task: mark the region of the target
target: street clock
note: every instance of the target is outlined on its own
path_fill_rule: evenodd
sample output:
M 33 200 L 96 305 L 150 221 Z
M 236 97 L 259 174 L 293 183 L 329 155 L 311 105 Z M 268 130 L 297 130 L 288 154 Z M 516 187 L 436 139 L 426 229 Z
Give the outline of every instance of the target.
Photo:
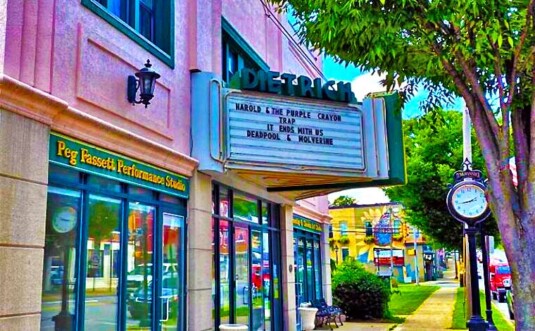
M 447 206 L 450 213 L 457 220 L 468 224 L 469 226 L 473 226 L 485 220 L 490 214 L 490 209 L 485 195 L 486 185 L 480 181 L 470 178 L 466 178 L 452 186 L 447 196 Z

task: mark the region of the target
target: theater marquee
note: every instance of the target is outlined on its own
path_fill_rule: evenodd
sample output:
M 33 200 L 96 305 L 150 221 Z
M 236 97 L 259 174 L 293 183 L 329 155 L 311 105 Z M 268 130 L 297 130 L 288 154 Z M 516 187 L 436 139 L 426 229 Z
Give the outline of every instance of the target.
M 320 103 L 299 98 L 267 97 L 233 93 L 226 98 L 226 106 L 228 117 L 228 163 L 258 163 L 280 165 L 284 164 L 287 168 L 302 169 L 323 168 L 362 172 L 365 168 L 365 164 L 363 148 L 362 113 L 354 107 Z
M 299 199 L 347 188 L 404 184 L 406 178 L 400 106 L 396 95 L 376 95 L 357 104 L 349 83 L 320 80 L 284 73 L 245 70 L 231 79 L 230 84 L 225 84 L 213 73 L 200 72 L 192 74 L 192 156 L 200 161 L 198 170 L 216 176 L 223 174 L 234 175 L 265 188 L 271 192 L 281 192 L 293 199 Z

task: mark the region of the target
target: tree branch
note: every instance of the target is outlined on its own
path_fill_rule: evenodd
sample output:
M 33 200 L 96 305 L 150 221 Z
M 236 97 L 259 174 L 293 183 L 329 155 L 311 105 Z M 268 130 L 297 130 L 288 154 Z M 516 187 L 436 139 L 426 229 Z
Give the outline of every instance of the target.
M 530 0 L 527 8 L 526 19 L 526 24 L 524 24 L 524 27 L 520 36 L 520 40 L 515 49 L 513 54 L 512 63 L 511 69 L 512 69 L 510 77 L 511 77 L 511 80 L 509 88 L 509 97 L 507 103 L 508 108 L 512 103 L 513 97 L 515 94 L 516 83 L 517 65 L 519 56 L 525 42 L 528 32 L 530 25 L 533 29 L 532 23 L 533 24 L 532 20 L 529 19 L 534 16 L 534 12 L 535 0 Z
M 487 118 L 489 125 L 490 130 L 491 130 L 495 137 L 501 136 L 498 123 L 493 115 L 493 112 L 486 98 L 479 82 L 475 68 L 470 68 L 465 60 L 458 50 L 454 54 L 461 67 L 473 90 L 473 93 L 477 96 L 478 100 L 482 107 L 481 112 L 482 110 Z

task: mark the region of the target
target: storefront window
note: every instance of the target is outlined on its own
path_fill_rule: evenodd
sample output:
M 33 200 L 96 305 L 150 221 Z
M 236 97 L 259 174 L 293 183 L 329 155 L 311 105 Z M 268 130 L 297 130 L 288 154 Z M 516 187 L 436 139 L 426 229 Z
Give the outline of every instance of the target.
M 79 226 L 81 199 L 81 191 L 71 190 L 49 186 L 48 193 L 45 244 L 44 253 L 43 280 L 41 326 L 41 330 L 54 330 L 58 327 L 63 330 L 74 330 L 74 325 L 76 314 L 76 302 L 75 292 L 77 247 L 76 242 Z
M 153 284 L 152 280 L 154 275 L 153 264 L 153 247 L 155 208 L 137 202 L 129 203 L 128 231 L 127 266 L 127 291 L 131 294 L 128 308 L 129 314 L 127 321 L 127 330 L 150 330 L 152 315 L 150 310 L 151 306 L 153 288 Z
M 243 195 L 239 194 L 235 194 L 233 202 L 233 218 L 238 221 L 244 221 L 248 222 L 259 223 L 258 210 L 258 202 L 256 199 Z
M 214 212 L 212 226 L 214 235 L 213 239 L 214 255 L 213 286 L 214 328 L 218 330 L 219 324 L 236 323 L 248 325 L 250 330 L 280 330 L 280 322 L 277 318 L 281 315 L 274 310 L 282 308 L 280 304 L 273 304 L 280 301 L 279 275 L 277 275 L 279 255 L 274 255 L 272 251 L 280 245 L 274 243 L 279 237 L 274 235 L 280 230 L 269 226 L 278 223 L 272 220 L 274 205 L 256 198 L 236 192 L 218 185 L 214 185 L 213 200 Z
M 230 311 L 230 285 L 231 275 L 230 262 L 229 247 L 230 249 L 229 240 L 229 222 L 227 221 L 220 220 L 219 227 L 219 274 L 220 284 L 219 288 L 220 292 L 220 319 L 222 324 L 229 323 Z
M 181 306 L 183 303 L 181 299 L 180 265 L 182 265 L 180 250 L 182 240 L 181 231 L 183 218 L 179 215 L 168 213 L 163 213 L 163 235 L 161 255 L 162 264 L 160 273 L 162 276 L 160 295 L 162 307 L 162 329 L 173 331 L 178 329 L 178 322 L 181 316 Z
M 117 318 L 118 304 L 117 290 L 118 280 L 113 271 L 117 269 L 119 261 L 113 259 L 112 250 L 118 251 L 120 247 L 120 234 L 119 230 L 120 220 L 121 201 L 97 195 L 89 195 L 88 232 L 86 275 L 85 286 L 86 290 L 85 311 L 84 317 L 86 330 L 100 330 L 118 324 Z M 106 314 L 101 313 L 105 310 Z
M 298 305 L 304 302 L 309 302 L 323 298 L 322 293 L 322 269 L 320 243 L 321 237 L 319 233 L 295 229 L 294 232 L 294 256 L 295 260 L 296 302 Z
M 41 330 L 163 330 L 184 330 L 185 324 L 182 317 L 184 313 L 184 254 L 183 239 L 185 208 L 185 201 L 177 197 L 168 196 L 143 188 L 57 166 L 51 165 L 50 169 L 43 278 Z M 62 180 L 64 174 L 68 180 Z

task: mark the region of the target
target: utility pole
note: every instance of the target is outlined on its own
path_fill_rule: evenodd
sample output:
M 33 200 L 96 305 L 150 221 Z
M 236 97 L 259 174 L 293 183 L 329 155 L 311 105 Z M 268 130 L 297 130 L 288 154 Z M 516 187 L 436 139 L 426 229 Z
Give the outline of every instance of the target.
M 419 285 L 419 270 L 418 266 L 417 249 L 417 241 L 419 237 L 419 231 L 414 225 L 413 227 L 413 236 L 414 242 L 413 240 L 414 254 L 414 259 L 415 277 L 416 285 Z
M 392 280 L 393 274 L 393 237 L 394 233 L 392 217 L 393 210 L 394 209 L 390 208 L 389 213 L 389 223 L 391 237 L 390 238 L 390 277 Z
M 464 280 L 466 301 L 468 302 L 468 316 L 472 316 L 472 310 L 471 298 L 470 294 L 472 289 L 471 278 L 470 264 L 472 262 L 468 253 L 469 251 L 469 245 L 466 233 L 463 237 L 463 246 Z M 467 107 L 463 112 L 463 162 L 467 164 L 467 168 L 468 168 L 468 164 L 472 163 L 471 133 L 471 121 Z M 465 223 L 465 231 L 468 227 Z M 463 169 L 466 170 L 471 170 L 471 169 Z

